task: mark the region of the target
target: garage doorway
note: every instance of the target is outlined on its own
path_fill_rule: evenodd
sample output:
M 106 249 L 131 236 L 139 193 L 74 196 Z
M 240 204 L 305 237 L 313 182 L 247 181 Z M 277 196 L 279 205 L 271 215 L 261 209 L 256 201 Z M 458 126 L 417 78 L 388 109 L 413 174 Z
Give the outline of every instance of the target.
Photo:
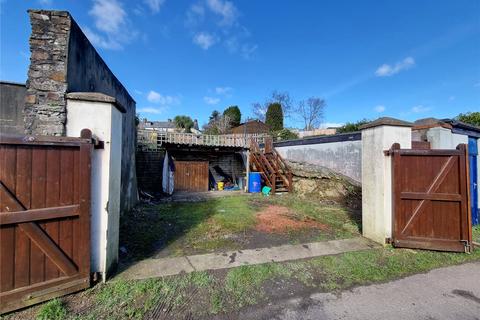
M 175 161 L 175 181 L 174 185 L 175 191 L 190 191 L 201 192 L 208 191 L 209 171 L 208 161 Z

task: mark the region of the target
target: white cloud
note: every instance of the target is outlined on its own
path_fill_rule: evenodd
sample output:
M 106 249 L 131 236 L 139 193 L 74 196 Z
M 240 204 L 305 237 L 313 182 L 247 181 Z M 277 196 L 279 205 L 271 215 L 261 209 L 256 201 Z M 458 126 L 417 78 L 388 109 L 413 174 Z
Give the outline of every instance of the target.
M 193 33 L 193 42 L 206 50 L 215 44 L 220 43 L 224 45 L 230 53 L 237 53 L 246 59 L 250 59 L 259 46 L 249 40 L 251 33 L 237 21 L 240 15 L 239 11 L 233 2 L 225 0 L 199 0 L 190 6 L 186 13 L 185 26 Z M 209 30 L 207 33 L 201 30 Z
M 238 16 L 238 11 L 234 4 L 230 1 L 214 0 L 206 0 L 207 6 L 214 14 L 220 15 L 221 19 L 219 23 L 220 25 L 229 26 L 233 25 L 235 23 Z
M 381 113 L 385 111 L 386 109 L 386 107 L 382 105 L 379 105 L 375 107 L 374 110 L 379 113 Z
M 218 98 L 205 96 L 203 99 L 205 103 L 209 104 L 210 105 L 214 105 L 219 103 L 220 101 L 220 99 Z
M 451 95 L 448 99 L 449 101 L 453 101 L 457 98 L 456 97 L 452 95 L 452 97 Z
M 83 27 L 82 29 L 93 45 L 106 49 L 122 49 L 125 44 L 129 43 L 132 39 L 136 37 L 137 33 L 131 25 L 129 21 L 127 13 L 124 9 L 122 4 L 116 0 L 94 0 L 93 6 L 89 12 L 89 14 L 94 19 L 95 31 L 88 27 Z
M 51 0 L 38 0 L 38 3 L 43 6 L 51 6 L 53 3 L 53 1 Z
M 164 4 L 165 0 L 143 0 L 153 13 L 157 13 L 159 12 L 162 5 Z
M 411 110 L 412 113 L 423 113 L 431 110 L 431 108 L 430 107 L 426 107 L 422 105 L 418 105 L 411 108 Z
M 115 50 L 122 49 L 123 46 L 117 41 L 112 38 L 108 37 L 105 37 L 95 32 L 89 28 L 87 27 L 82 27 L 82 29 L 85 35 L 90 41 L 93 45 L 102 48 L 106 49 Z
M 135 94 L 139 95 L 143 95 L 143 92 L 141 90 L 135 89 L 134 90 Z
M 193 42 L 199 46 L 204 50 L 207 50 L 217 42 L 217 40 L 215 36 L 206 32 L 201 32 L 196 34 L 195 34 L 193 38 Z
M 115 0 L 94 0 L 94 5 L 88 13 L 95 18 L 95 25 L 98 29 L 107 33 L 117 33 L 121 27 L 125 25 L 126 13 L 121 4 Z
M 164 109 L 165 108 L 151 107 L 143 107 L 145 108 L 141 108 L 137 109 L 137 112 L 142 113 L 156 114 L 160 114 L 163 113 Z
M 412 57 L 408 57 L 398 62 L 394 65 L 384 64 L 382 65 L 376 70 L 375 75 L 379 77 L 391 76 L 396 74 L 400 72 L 401 71 L 406 70 L 414 66 L 415 65 L 415 61 Z
M 165 106 L 176 105 L 180 103 L 180 99 L 179 98 L 175 96 L 163 95 L 155 91 L 151 90 L 148 94 L 147 96 L 147 100 L 152 103 L 154 103 Z
M 230 95 L 233 89 L 230 87 L 216 87 L 215 89 L 215 93 L 219 95 L 226 95 L 226 96 Z
M 186 16 L 185 25 L 188 26 L 193 27 L 199 24 L 204 21 L 205 15 L 205 8 L 202 4 L 198 3 L 196 3 L 191 5 L 187 11 Z

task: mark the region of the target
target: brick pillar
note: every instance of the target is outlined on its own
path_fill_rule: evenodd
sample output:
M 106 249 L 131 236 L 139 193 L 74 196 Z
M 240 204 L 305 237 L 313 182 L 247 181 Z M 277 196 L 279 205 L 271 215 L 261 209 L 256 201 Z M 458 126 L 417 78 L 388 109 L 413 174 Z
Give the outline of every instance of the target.
M 25 132 L 31 134 L 65 136 L 66 112 L 66 104 L 65 95 L 67 88 L 67 56 L 71 22 L 71 18 L 68 12 L 62 11 L 29 10 L 32 30 L 30 40 L 31 63 L 28 71 L 27 90 L 25 101 L 24 118 Z

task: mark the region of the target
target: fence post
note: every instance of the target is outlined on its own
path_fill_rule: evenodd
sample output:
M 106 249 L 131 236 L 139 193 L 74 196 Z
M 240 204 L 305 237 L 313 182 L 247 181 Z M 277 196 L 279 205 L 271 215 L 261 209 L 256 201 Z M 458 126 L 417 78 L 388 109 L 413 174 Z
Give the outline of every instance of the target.
M 362 230 L 364 236 L 384 245 L 387 238 L 391 238 L 392 226 L 392 171 L 391 156 L 385 155 L 383 150 L 388 150 L 395 143 L 399 143 L 402 149 L 411 149 L 411 123 L 392 118 L 384 117 L 371 122 L 361 127 L 362 132 Z

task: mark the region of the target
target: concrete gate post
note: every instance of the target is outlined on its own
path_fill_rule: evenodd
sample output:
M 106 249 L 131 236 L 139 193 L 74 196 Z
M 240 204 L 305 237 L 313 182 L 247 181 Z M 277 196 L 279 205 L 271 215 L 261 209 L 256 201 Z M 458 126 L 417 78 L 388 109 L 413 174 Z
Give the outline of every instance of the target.
M 362 228 L 364 236 L 374 241 L 382 244 L 386 244 L 386 238 L 391 238 L 392 226 L 392 180 L 391 157 L 384 154 L 384 150 L 390 149 L 393 143 L 399 143 L 402 149 L 410 149 L 412 137 L 411 130 L 412 124 L 407 122 L 392 118 L 383 117 L 369 123 L 361 127 L 362 141 Z
M 104 281 L 109 273 L 116 265 L 118 261 L 121 178 L 122 150 L 122 114 L 126 111 L 117 102 L 115 98 L 99 93 L 88 93 L 67 93 L 67 115 L 66 130 L 67 136 L 79 136 L 79 132 L 84 128 L 90 129 L 94 137 L 102 141 L 104 145 L 102 149 L 95 149 L 92 155 L 91 218 L 91 271 L 100 273 Z

